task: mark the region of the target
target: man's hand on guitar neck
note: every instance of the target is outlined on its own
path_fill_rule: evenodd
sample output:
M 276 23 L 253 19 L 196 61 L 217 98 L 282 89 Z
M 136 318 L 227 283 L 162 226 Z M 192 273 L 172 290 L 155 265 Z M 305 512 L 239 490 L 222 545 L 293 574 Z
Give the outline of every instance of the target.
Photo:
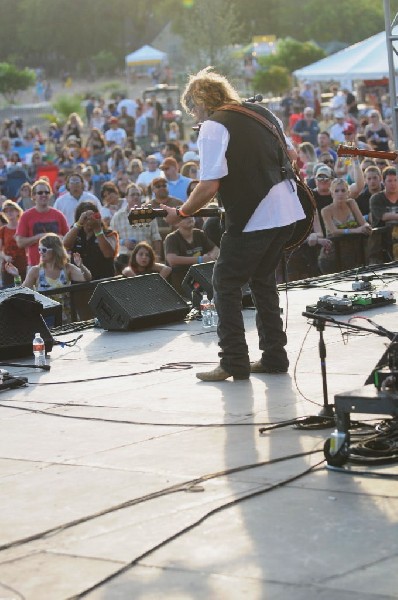
M 194 189 L 184 204 L 179 209 L 183 216 L 194 216 L 195 213 L 206 205 L 209 201 L 213 199 L 219 187 L 219 180 L 201 180 Z M 160 205 L 160 207 L 168 213 L 168 216 L 164 218 L 169 225 L 174 225 L 179 222 L 179 218 L 176 209 L 165 205 Z

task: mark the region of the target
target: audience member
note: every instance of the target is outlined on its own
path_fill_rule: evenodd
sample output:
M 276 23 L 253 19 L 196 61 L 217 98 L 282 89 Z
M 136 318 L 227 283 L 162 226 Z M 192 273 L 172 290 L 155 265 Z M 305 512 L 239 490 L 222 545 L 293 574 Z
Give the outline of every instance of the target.
M 111 228 L 117 232 L 119 236 L 120 246 L 119 254 L 130 254 L 138 242 L 144 241 L 150 244 L 159 258 L 162 254 L 162 238 L 159 232 L 157 220 L 153 219 L 150 223 L 142 226 L 137 222 L 137 224 L 130 225 L 128 218 L 131 209 L 135 207 L 141 207 L 142 190 L 136 183 L 130 183 L 127 189 L 126 198 L 127 204 L 118 210 L 113 216 L 110 223 Z
M 121 273 L 126 277 L 132 277 L 146 274 L 157 273 L 166 280 L 171 272 L 171 268 L 161 263 L 156 262 L 155 254 L 153 249 L 145 240 L 137 243 L 133 250 L 127 267 Z
M 73 173 L 67 177 L 66 184 L 67 192 L 58 197 L 54 204 L 54 208 L 62 212 L 66 218 L 68 225 L 72 226 L 74 222 L 74 217 L 77 206 L 81 203 L 86 201 L 90 201 L 96 204 L 98 212 L 102 207 L 101 203 L 96 196 L 91 193 L 84 190 L 84 180 L 81 174 Z
M 50 200 L 52 191 L 49 182 L 43 179 L 39 179 L 32 185 L 32 197 L 35 206 L 22 214 L 18 224 L 15 236 L 16 241 L 19 248 L 27 249 L 28 261 L 29 266 L 33 266 L 39 263 L 38 243 L 45 233 L 55 233 L 60 236 L 65 235 L 68 231 L 68 224 L 62 212 L 50 206 Z
M 314 109 L 308 106 L 304 110 L 304 118 L 298 120 L 295 124 L 293 128 L 293 132 L 300 137 L 302 142 L 310 142 L 314 147 L 317 143 L 317 137 L 320 132 L 319 126 L 317 121 L 314 117 Z
M 66 250 L 79 253 L 84 263 L 92 274 L 93 279 L 98 279 L 115 276 L 115 271 L 114 260 L 118 253 L 118 235 L 115 231 L 105 228 L 97 211 L 97 206 L 91 202 L 82 202 L 77 206 L 75 214 L 75 222 L 73 226 L 66 234 L 64 238 L 64 243 Z
M 180 174 L 178 170 L 178 164 L 175 158 L 169 157 L 164 159 L 163 163 L 160 166 L 160 168 L 164 173 L 167 181 L 169 193 L 175 198 L 177 198 L 184 202 L 187 198 L 187 188 L 191 180 L 191 179 Z
M 389 151 L 389 141 L 393 139 L 391 129 L 381 120 L 381 116 L 379 110 L 372 110 L 369 114 L 370 123 L 365 128 L 364 134 L 366 141 L 374 150 L 381 151 Z
M 8 222 L 0 227 L 0 260 L 2 260 L 1 274 L 3 287 L 13 286 L 15 278 L 6 271 L 5 266 L 8 263 L 12 264 L 17 268 L 22 280 L 25 278 L 27 265 L 26 251 L 22 248 L 19 248 L 15 239 L 18 222 L 23 212 L 22 208 L 16 203 L 11 200 L 6 200 L 3 204 L 1 210 Z
M 181 285 L 183 280 L 191 265 L 217 260 L 219 249 L 206 235 L 203 231 L 194 228 L 195 220 L 192 216 L 180 220 L 177 226 L 177 230 L 167 235 L 164 244 L 164 250 L 167 264 L 172 268 L 170 279 L 172 285 L 180 294 L 185 295 Z

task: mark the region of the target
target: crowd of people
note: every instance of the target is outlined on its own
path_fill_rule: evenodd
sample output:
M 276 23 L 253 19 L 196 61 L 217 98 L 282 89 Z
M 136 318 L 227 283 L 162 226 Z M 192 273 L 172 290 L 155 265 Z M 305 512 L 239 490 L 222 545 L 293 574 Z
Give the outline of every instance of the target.
M 129 277 L 147 273 L 161 273 L 182 295 L 186 293 L 181 284 L 190 265 L 217 260 L 223 227 L 217 219 L 186 218 L 172 225 L 168 219 L 156 218 L 145 224 L 129 222 L 129 212 L 135 207 L 181 207 L 198 184 L 203 167 L 200 163 L 195 133 L 184 140 L 177 124 L 163 122 L 163 107 L 154 96 L 145 102 L 123 98 L 107 104 L 103 99 L 92 97 L 87 101 L 85 119 L 72 112 L 62 128 L 53 122 L 46 131 L 37 128 L 25 129 L 21 119 L 2 123 L 0 133 L 0 166 L 1 206 L 0 251 L 2 286 L 6 287 L 21 279 L 24 284 L 38 290 L 119 275 Z M 338 239 L 353 236 L 351 243 L 363 246 L 366 239 L 366 261 L 383 261 L 397 257 L 398 235 L 394 227 L 398 197 L 398 181 L 394 163 L 384 158 L 361 156 L 337 156 L 337 146 L 347 144 L 361 150 L 393 150 L 392 132 L 381 106 L 369 106 L 360 116 L 353 94 L 334 88 L 329 107 L 322 112 L 315 91 L 306 83 L 302 90 L 295 88 L 281 102 L 283 124 L 295 150 L 301 174 L 313 191 L 317 208 L 312 232 L 299 248 L 285 255 L 277 271 L 280 282 L 333 272 L 342 267 Z M 379 236 L 379 245 L 371 242 L 373 232 L 390 225 L 390 238 Z M 364 256 L 351 251 L 351 261 L 362 261 Z M 210 200 L 217 204 L 219 194 Z

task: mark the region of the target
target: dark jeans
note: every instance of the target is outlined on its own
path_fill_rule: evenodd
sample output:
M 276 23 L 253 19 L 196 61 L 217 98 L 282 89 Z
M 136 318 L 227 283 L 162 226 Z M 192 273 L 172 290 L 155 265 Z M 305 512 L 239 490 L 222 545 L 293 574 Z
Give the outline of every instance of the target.
M 294 225 L 246 233 L 234 236 L 226 232 L 221 239 L 220 254 L 215 266 L 213 276 L 214 299 L 219 318 L 218 327 L 220 364 L 228 373 L 236 377 L 246 377 L 250 372 L 250 365 L 248 347 L 246 343 L 242 307 L 242 296 L 241 287 L 249 282 L 256 311 L 256 322 L 259 338 L 259 347 L 262 352 L 262 363 L 269 368 L 287 368 L 289 363 L 284 347 L 287 342 L 279 307 L 279 298 L 276 286 L 275 271 L 282 254 L 285 244 L 292 234 Z

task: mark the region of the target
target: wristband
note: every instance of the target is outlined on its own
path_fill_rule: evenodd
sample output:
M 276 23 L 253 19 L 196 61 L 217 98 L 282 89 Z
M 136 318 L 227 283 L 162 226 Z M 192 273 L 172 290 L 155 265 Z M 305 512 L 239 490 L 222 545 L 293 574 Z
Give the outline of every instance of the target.
M 82 224 L 81 226 L 78 222 L 75 222 L 73 226 L 73 227 L 77 229 L 81 229 L 82 228 Z
M 344 234 L 349 234 L 350 230 L 347 228 L 345 229 L 344 230 Z
M 104 231 L 102 230 L 98 231 L 100 232 L 94 232 L 96 237 L 100 237 L 100 236 L 104 235 Z
M 201 264 L 205 261 L 204 260 L 203 256 L 199 256 L 197 259 L 197 263 L 200 264 Z
M 178 209 L 177 207 L 176 212 L 177 210 L 177 215 L 179 216 L 186 217 L 184 218 L 191 216 L 191 215 L 186 214 L 182 209 Z

